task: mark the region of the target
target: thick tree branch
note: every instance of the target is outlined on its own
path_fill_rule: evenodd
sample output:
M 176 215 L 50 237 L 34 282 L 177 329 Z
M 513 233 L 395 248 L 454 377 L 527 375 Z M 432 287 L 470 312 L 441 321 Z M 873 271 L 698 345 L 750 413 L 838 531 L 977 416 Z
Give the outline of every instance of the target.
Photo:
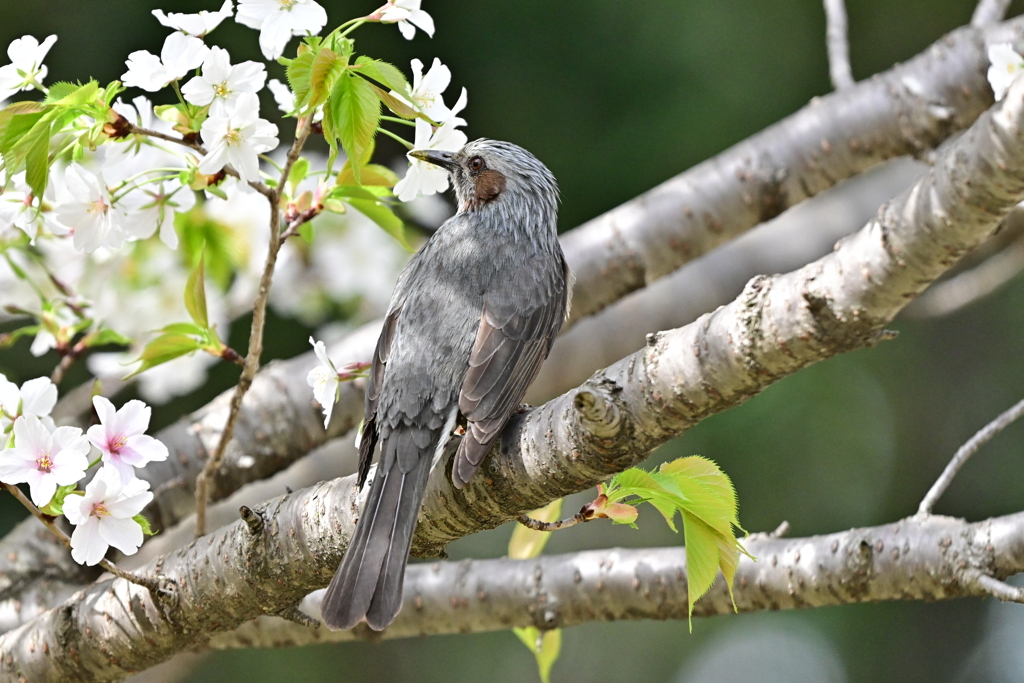
M 263 617 L 211 639 L 209 646 L 218 649 L 295 646 L 317 643 L 491 631 L 530 626 L 544 630 L 598 621 L 687 618 L 688 601 L 684 547 L 636 549 L 613 548 L 519 560 L 470 560 L 412 565 L 407 569 L 403 609 L 394 623 L 380 634 L 361 626 L 348 632 L 312 629 L 279 618 Z M 971 524 L 951 517 L 907 518 L 896 523 L 807 538 L 775 538 L 768 534 L 754 534 L 743 543 L 757 561 L 741 556 L 734 582 L 735 610 L 741 613 L 897 600 L 942 600 L 990 595 L 1019 602 L 1024 591 L 996 580 L 1024 570 L 1024 512 Z M 695 604 L 694 616 L 726 615 L 734 612 L 728 589 L 721 574 L 709 593 Z M 302 604 L 306 612 L 319 615 L 320 591 Z
M 847 19 L 845 0 L 824 0 L 824 6 L 826 17 L 826 41 L 830 76 L 834 89 L 839 90 L 851 87 L 855 84 L 850 66 Z
M 881 209 L 877 218 L 822 259 L 785 275 L 755 278 L 736 301 L 683 328 L 651 336 L 648 347 L 599 373 L 581 387 L 518 419 L 466 489 L 453 489 L 445 468 L 434 469 L 413 548 L 418 555 L 437 554 L 449 540 L 497 525 L 525 511 L 589 487 L 644 458 L 649 451 L 709 415 L 746 400 L 776 380 L 823 359 L 875 343 L 884 336 L 882 328 L 907 302 L 988 236 L 1024 194 L 1024 81 L 1016 82 L 1001 105 L 983 117 L 941 155 L 931 173 Z M 270 501 L 257 511 L 267 523 L 255 534 L 241 521 L 161 558 L 145 569 L 176 582 L 175 602 L 156 601 L 147 590 L 119 578 L 91 586 L 58 608 L 0 637 L 0 680 L 116 680 L 262 614 L 278 614 L 294 606 L 308 591 L 325 585 L 340 559 L 361 503 L 350 476 Z M 1000 535 L 990 545 L 1019 558 L 1021 549 Z

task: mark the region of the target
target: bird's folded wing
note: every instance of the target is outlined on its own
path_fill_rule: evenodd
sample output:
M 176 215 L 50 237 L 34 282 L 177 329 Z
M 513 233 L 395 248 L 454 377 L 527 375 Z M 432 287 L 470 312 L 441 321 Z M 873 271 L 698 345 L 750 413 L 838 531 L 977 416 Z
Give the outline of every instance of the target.
M 358 486 L 362 487 L 368 473 L 377 439 L 376 420 L 377 404 L 383 383 L 386 366 L 397 326 L 397 321 L 402 308 L 402 303 L 398 303 L 387 315 L 371 361 L 371 365 L 366 384 L 366 407 L 362 435 L 359 446 Z

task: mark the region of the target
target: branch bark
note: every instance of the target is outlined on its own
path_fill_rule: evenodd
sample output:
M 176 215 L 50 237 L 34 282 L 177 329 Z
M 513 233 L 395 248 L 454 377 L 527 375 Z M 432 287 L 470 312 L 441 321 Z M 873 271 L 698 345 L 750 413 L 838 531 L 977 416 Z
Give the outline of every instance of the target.
M 875 343 L 886 336 L 881 328 L 911 299 L 989 235 L 1024 194 L 1024 81 L 1016 82 L 1003 102 L 944 150 L 932 171 L 879 211 L 878 217 L 823 258 L 789 274 L 754 278 L 737 300 L 681 329 L 652 335 L 646 348 L 600 372 L 582 386 L 517 419 L 471 483 L 463 490 L 453 489 L 445 467 L 433 470 L 413 549 L 420 556 L 437 555 L 450 540 L 496 525 L 555 499 L 585 489 L 646 457 L 647 452 L 708 416 L 744 401 L 776 380 L 823 359 Z M 145 568 L 174 582 L 173 599 L 152 596 L 147 589 L 118 578 L 92 585 L 59 607 L 0 637 L 0 679 L 110 681 L 153 665 L 219 631 L 232 629 L 261 614 L 288 613 L 307 592 L 325 585 L 339 562 L 361 503 L 351 476 L 272 500 L 256 510 L 265 524 L 249 526 L 241 521 L 163 557 Z M 1020 555 L 1020 549 L 999 537 L 1000 551 Z
M 855 84 L 852 74 L 849 57 L 848 26 L 845 0 L 824 0 L 824 6 L 826 17 L 826 41 L 830 76 L 834 89 L 839 90 L 851 87 Z
M 983 27 L 1001 21 L 1005 15 L 1012 0 L 980 0 L 978 3 L 972 16 L 971 25 L 977 27 Z
M 216 649 L 295 646 L 321 643 L 505 630 L 514 627 L 561 628 L 595 621 L 687 619 L 687 587 L 684 547 L 633 549 L 613 548 L 520 560 L 502 559 L 417 564 L 407 568 L 403 609 L 394 623 L 380 634 L 361 626 L 348 632 L 313 629 L 279 618 L 265 616 L 210 639 L 209 646 Z M 774 538 L 767 534 L 754 534 L 743 543 L 757 561 L 741 556 L 734 583 L 735 610 L 740 613 L 794 609 L 895 600 L 938 600 L 988 596 L 997 580 L 1024 570 L 1024 512 L 974 523 L 943 516 L 912 517 L 892 524 L 805 538 Z M 731 614 L 734 610 L 727 585 L 720 573 L 714 586 L 694 606 L 695 617 Z M 304 612 L 319 615 L 320 590 L 303 603 Z

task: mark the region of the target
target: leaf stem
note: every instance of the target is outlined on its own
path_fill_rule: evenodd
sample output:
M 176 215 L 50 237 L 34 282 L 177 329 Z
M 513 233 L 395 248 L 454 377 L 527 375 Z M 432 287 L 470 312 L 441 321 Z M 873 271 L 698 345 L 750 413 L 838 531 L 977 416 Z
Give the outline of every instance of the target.
M 414 149 L 414 144 L 409 142 L 396 134 L 386 129 L 382 128 L 378 128 L 378 131 L 394 139 L 404 146 L 410 150 Z
M 415 121 L 405 119 L 397 117 L 393 117 L 385 115 L 380 116 L 380 120 L 384 121 L 388 121 L 405 125 L 415 127 Z

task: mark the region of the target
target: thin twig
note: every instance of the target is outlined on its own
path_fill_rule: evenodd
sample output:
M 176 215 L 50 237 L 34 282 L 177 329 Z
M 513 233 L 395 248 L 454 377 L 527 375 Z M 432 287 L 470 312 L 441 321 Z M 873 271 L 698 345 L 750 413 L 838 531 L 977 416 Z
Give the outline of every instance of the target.
M 196 481 L 196 538 L 203 536 L 206 530 L 206 509 L 209 493 L 209 484 L 223 460 L 227 445 L 232 438 L 243 398 L 251 385 L 260 364 L 266 315 L 266 307 L 277 257 L 282 243 L 280 224 L 281 218 L 280 197 L 292 167 L 298 158 L 310 132 L 309 119 L 300 119 L 297 125 L 296 137 L 288 154 L 280 182 L 276 188 L 268 188 L 271 211 L 269 247 L 257 295 L 253 307 L 253 317 L 248 350 L 243 369 L 231 400 L 228 417 L 215 450 L 205 464 Z
M 840 90 L 853 86 L 855 82 L 852 75 L 849 56 L 847 17 L 844 0 L 824 0 L 824 6 L 826 17 L 826 40 L 830 78 L 835 89 Z
M 972 16 L 971 25 L 977 27 L 981 27 L 1001 21 L 1004 17 L 1010 4 L 1010 0 L 980 0 Z
M 207 152 L 203 146 L 197 142 L 152 130 L 144 128 L 128 123 L 127 130 L 128 134 L 134 134 L 143 135 L 167 141 L 189 148 L 205 156 Z M 273 201 L 273 196 L 277 194 L 275 190 L 258 181 L 248 181 L 249 186 Z M 232 166 L 228 165 L 223 170 L 227 174 L 239 179 L 239 174 Z
M 991 576 L 975 570 L 969 575 L 977 586 L 999 600 L 1009 602 L 1024 603 L 1024 589 L 1013 586 Z
M 593 519 L 593 517 L 587 517 L 582 510 L 571 517 L 553 522 L 546 522 L 534 519 L 523 513 L 517 517 L 517 521 L 524 526 L 536 531 L 551 532 L 561 529 L 571 527 L 576 525 Z
M 1024 414 L 1024 399 L 1016 404 L 996 418 L 979 431 L 957 451 L 941 475 L 928 492 L 920 504 L 918 514 L 923 515 L 930 514 L 934 505 L 948 487 L 965 462 L 984 444 Z
M 16 486 L 0 481 L 0 485 L 9 492 L 45 526 L 66 548 L 71 549 L 71 538 L 56 523 L 55 518 L 44 513 Z M 133 583 L 144 586 L 154 592 L 154 598 L 160 587 L 160 582 L 155 579 L 124 570 L 108 560 L 102 559 L 99 564 L 110 573 Z

